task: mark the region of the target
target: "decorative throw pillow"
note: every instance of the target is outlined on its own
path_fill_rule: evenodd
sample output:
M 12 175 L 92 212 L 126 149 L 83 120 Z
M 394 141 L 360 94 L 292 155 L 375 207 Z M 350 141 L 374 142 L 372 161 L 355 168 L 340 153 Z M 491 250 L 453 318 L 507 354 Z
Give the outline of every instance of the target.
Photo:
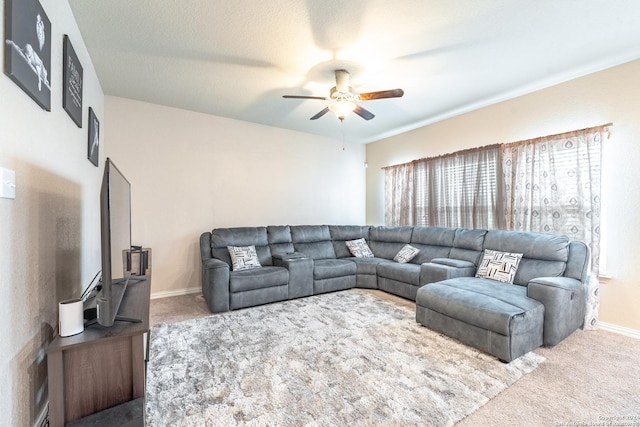
M 512 253 L 496 251 L 485 248 L 482 260 L 476 272 L 476 277 L 491 279 L 506 283 L 513 284 L 516 273 L 523 254 L 519 253 Z
M 394 256 L 393 261 L 400 263 L 406 263 L 412 260 L 420 251 L 420 250 L 408 244 L 407 244 Z
M 240 246 L 242 247 L 230 246 L 227 247 L 232 261 L 232 271 L 238 271 L 252 269 L 262 267 L 258 258 L 256 249 L 254 245 L 249 246 Z
M 374 255 L 370 249 L 364 238 L 348 241 L 345 242 L 349 250 L 354 257 L 374 257 Z

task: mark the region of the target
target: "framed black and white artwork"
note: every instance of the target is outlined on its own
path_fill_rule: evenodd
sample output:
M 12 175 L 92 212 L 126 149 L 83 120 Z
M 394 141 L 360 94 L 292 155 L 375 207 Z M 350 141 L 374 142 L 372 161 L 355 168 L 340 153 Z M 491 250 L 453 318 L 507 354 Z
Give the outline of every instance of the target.
M 38 0 L 5 0 L 5 44 L 4 71 L 8 76 L 45 110 L 51 111 L 51 86 L 50 82 L 51 60 L 51 23 Z
M 83 69 L 80 63 L 68 35 L 64 35 L 63 46 L 63 107 L 79 128 L 82 128 L 83 84 Z
M 94 166 L 98 167 L 99 157 L 99 144 L 100 124 L 92 108 L 89 106 L 88 141 L 88 158 Z

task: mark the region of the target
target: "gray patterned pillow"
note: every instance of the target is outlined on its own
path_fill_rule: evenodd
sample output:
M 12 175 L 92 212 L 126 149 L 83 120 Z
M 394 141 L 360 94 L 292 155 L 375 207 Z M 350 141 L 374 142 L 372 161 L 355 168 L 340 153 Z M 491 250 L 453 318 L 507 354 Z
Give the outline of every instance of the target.
M 258 258 L 256 249 L 254 245 L 249 246 L 240 246 L 242 247 L 230 246 L 227 247 L 232 261 L 232 271 L 238 271 L 252 269 L 262 267 Z
M 345 242 L 349 250 L 354 257 L 374 257 L 374 255 L 370 249 L 364 238 L 348 241 Z
M 475 276 L 482 278 L 487 278 L 510 284 L 513 284 L 516 273 L 523 254 L 519 253 L 512 253 L 496 251 L 488 249 L 485 249 L 482 261 L 480 263 Z
M 420 250 L 408 244 L 407 244 L 394 256 L 393 261 L 400 263 L 406 263 L 412 260 L 420 251 Z

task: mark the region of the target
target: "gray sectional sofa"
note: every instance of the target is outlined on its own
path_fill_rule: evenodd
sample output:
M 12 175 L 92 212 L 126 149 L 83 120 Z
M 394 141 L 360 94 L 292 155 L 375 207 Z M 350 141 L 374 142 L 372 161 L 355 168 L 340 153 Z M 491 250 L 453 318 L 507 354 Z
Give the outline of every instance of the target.
M 416 320 L 423 325 L 452 337 L 508 362 L 542 345 L 553 346 L 582 326 L 586 301 L 586 282 L 588 274 L 589 249 L 583 242 L 570 241 L 567 237 L 548 234 L 494 230 L 408 226 L 299 225 L 287 226 L 221 228 L 201 234 L 200 241 L 202 264 L 202 290 L 210 310 L 215 313 L 262 304 L 358 287 L 378 289 L 416 301 Z M 486 278 L 474 277 L 485 249 L 523 254 L 511 285 Z M 233 271 L 228 246 L 254 246 L 261 268 Z M 374 257 L 353 257 L 346 242 L 362 238 L 367 242 Z M 400 263 L 392 260 L 407 243 L 420 251 L 410 262 Z

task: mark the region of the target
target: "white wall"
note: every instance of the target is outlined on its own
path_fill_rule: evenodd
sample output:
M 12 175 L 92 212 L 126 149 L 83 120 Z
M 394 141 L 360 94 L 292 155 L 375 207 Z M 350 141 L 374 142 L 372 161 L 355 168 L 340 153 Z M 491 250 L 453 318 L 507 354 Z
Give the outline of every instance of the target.
M 16 200 L 0 199 L 0 323 L 3 333 L 0 343 L 0 424 L 10 426 L 28 426 L 34 424 L 44 409 L 47 401 L 46 347 L 57 328 L 57 301 L 78 296 L 100 268 L 99 192 L 101 171 L 87 160 L 87 110 L 90 105 L 102 121 L 104 98 L 100 85 L 67 2 L 56 0 L 40 0 L 52 26 L 52 63 L 49 77 L 52 87 L 51 112 L 44 111 L 4 73 L 0 74 L 0 166 L 16 171 Z M 83 127 L 79 129 L 62 107 L 62 43 L 64 33 L 69 35 L 84 70 L 84 90 Z M 4 57 L 5 43 L 0 43 L 0 58 Z M 4 20 L 0 20 L 0 34 L 4 34 Z M 0 0 L 0 10 L 5 11 L 5 0 Z
M 217 227 L 256 226 L 282 224 L 362 224 L 365 220 L 365 187 L 364 146 L 286 130 L 115 97 L 106 96 L 105 104 L 108 126 L 107 153 L 132 184 L 133 242 L 152 248 L 152 294 L 158 296 L 200 288 L 199 234 Z
M 384 224 L 384 174 L 381 167 L 417 159 L 495 143 L 505 143 L 613 122 L 610 140 L 605 141 L 606 156 L 603 195 L 609 209 L 607 220 L 604 224 L 608 237 L 603 244 L 608 256 L 607 272 L 613 278 L 601 284 L 600 318 L 604 322 L 640 332 L 640 264 L 637 260 L 640 247 L 640 126 L 640 60 L 632 62 L 453 118 L 394 137 L 367 145 L 367 223 Z

